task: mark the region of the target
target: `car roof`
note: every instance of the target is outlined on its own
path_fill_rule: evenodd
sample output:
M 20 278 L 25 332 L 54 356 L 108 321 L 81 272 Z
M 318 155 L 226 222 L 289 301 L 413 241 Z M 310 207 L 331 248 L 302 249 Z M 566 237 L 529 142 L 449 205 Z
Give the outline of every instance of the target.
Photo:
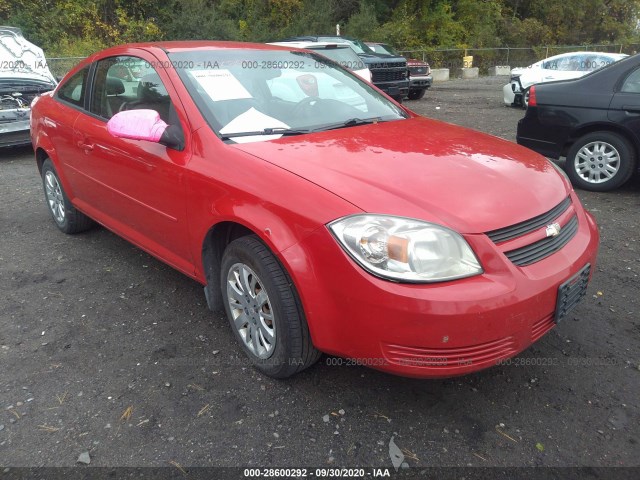
M 269 42 L 268 45 L 291 47 L 305 49 L 317 50 L 322 49 L 332 49 L 336 48 L 341 49 L 350 49 L 349 45 L 345 43 L 329 42 L 321 42 L 299 41 L 283 41 L 279 42 Z
M 262 50 L 281 50 L 286 49 L 286 47 L 270 45 L 269 44 L 231 41 L 192 40 L 191 40 L 186 41 L 169 41 L 151 42 L 133 43 L 125 44 L 110 48 L 102 51 L 122 50 L 127 48 L 154 49 L 160 49 L 170 53 L 191 50 L 204 50 L 208 49 L 219 50 L 234 50 L 239 49 Z
M 593 71 L 581 77 L 573 79 L 541 83 L 535 86 L 538 91 L 550 90 L 567 91 L 588 91 L 592 90 L 603 91 L 607 88 L 613 96 L 615 86 L 628 74 L 640 65 L 640 53 L 632 56 L 627 56 L 605 67 Z
M 625 57 L 629 55 L 624 54 L 608 52 L 584 51 L 575 51 L 573 52 L 569 52 L 560 54 L 545 58 L 540 61 L 545 61 L 554 59 L 558 58 L 562 58 L 570 56 L 581 55 L 596 55 L 607 56 L 620 59 Z
M 348 41 L 356 40 L 352 37 L 337 35 L 328 34 L 326 35 L 310 35 L 290 37 L 281 40 L 281 42 L 297 41 L 301 41 L 318 42 L 320 38 L 331 38 L 340 39 Z

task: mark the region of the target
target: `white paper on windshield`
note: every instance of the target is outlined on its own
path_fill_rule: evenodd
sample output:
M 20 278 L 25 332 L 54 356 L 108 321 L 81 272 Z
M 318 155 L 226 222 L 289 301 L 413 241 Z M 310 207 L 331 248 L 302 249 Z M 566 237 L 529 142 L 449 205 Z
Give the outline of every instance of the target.
M 245 99 L 253 98 L 251 95 L 240 82 L 229 70 L 224 69 L 216 70 L 209 69 L 205 70 L 197 70 L 190 72 L 208 96 L 214 101 Z
M 259 111 L 252 107 L 248 110 L 232 120 L 220 130 L 220 133 L 226 136 L 230 136 L 236 143 L 246 143 L 271 140 L 279 138 L 283 135 L 278 134 L 274 135 L 261 135 L 233 137 L 233 133 L 238 133 L 260 131 L 269 128 L 290 128 L 288 125 Z

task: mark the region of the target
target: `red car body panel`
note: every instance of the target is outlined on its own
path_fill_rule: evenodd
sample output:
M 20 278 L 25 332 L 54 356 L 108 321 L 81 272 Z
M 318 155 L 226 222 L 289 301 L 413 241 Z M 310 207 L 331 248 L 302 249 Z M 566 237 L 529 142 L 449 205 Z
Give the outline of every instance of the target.
M 394 283 L 373 277 L 356 265 L 331 238 L 328 231 L 320 229 L 304 241 L 282 253 L 285 264 L 305 263 L 308 268 L 295 270 L 302 275 L 293 278 L 297 285 L 301 285 L 302 299 L 316 346 L 323 351 L 355 359 L 363 365 L 407 376 L 424 377 L 448 377 L 467 373 L 493 365 L 520 352 L 555 326 L 554 317 L 558 286 L 588 263 L 594 264 L 598 241 L 597 229 L 591 215 L 584 211 L 580 213 L 581 226 L 577 235 L 563 251 L 524 269 L 516 267 L 505 258 L 495 258 L 494 245 L 485 235 L 465 235 L 466 239 L 479 257 L 485 269 L 484 275 L 455 281 L 424 285 Z
M 539 155 L 523 150 L 513 143 L 464 128 L 420 117 L 406 120 L 325 132 L 303 137 L 290 137 L 276 141 L 237 145 L 238 149 L 260 156 L 345 198 L 367 212 L 406 216 L 446 225 L 461 233 L 482 233 L 529 219 L 561 202 L 570 193 L 570 187 L 551 165 Z M 491 185 L 501 185 L 497 188 L 487 188 Z
M 154 143 L 116 138 L 107 133 L 106 121 L 45 94 L 34 103 L 32 111 L 32 140 L 38 156 L 42 150 L 54 163 L 66 193 L 77 208 L 131 242 L 205 285 L 206 277 L 202 254 L 207 232 L 222 222 L 235 222 L 254 232 L 279 257 L 300 295 L 314 345 L 325 352 L 358 359 L 364 365 L 398 374 L 421 377 L 453 376 L 479 370 L 518 353 L 552 328 L 558 286 L 590 262 L 593 272 L 599 237 L 593 218 L 585 211 L 567 181 L 542 157 L 518 145 L 477 132 L 410 114 L 408 119 L 254 143 L 225 144 L 207 124 L 173 68 L 157 68 L 171 96 L 185 134 L 186 148 L 180 152 Z M 485 273 L 467 279 L 431 284 L 406 284 L 380 279 L 366 272 L 347 255 L 325 225 L 335 219 L 363 212 L 398 215 L 442 224 L 463 234 L 481 263 Z M 544 238 L 544 228 L 496 246 L 484 232 L 516 224 L 549 211 L 569 195 L 573 203 L 560 220 L 577 215 L 579 230 L 562 250 L 528 267 L 516 267 L 502 253 Z M 277 47 L 238 43 L 170 42 L 111 48 L 84 61 L 67 76 L 97 59 L 118 55 L 134 55 L 151 62 L 171 65 L 164 49 L 176 51 L 198 48 L 286 49 Z

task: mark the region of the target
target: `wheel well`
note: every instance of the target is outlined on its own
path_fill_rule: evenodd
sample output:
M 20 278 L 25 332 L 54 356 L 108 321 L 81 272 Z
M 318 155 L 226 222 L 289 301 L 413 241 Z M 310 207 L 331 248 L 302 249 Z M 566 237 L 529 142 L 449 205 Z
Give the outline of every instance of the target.
M 573 143 L 583 136 L 587 134 L 600 131 L 614 133 L 619 135 L 628 141 L 635 155 L 636 160 L 638 157 L 638 147 L 632 136 L 627 131 L 610 124 L 598 124 L 585 127 L 572 133 L 564 146 L 560 156 L 566 156 Z
M 44 162 L 48 157 L 48 155 L 44 149 L 40 148 L 38 148 L 35 153 L 36 160 L 38 169 L 41 174 L 42 170 L 42 167 Z
M 227 245 L 234 240 L 241 237 L 254 234 L 255 232 L 240 224 L 233 222 L 222 222 L 213 226 L 207 233 L 204 240 L 202 248 L 202 254 L 203 270 L 205 274 L 206 282 L 205 291 L 208 307 L 214 311 L 222 309 L 222 302 L 220 278 L 219 274 L 221 266 L 222 256 Z

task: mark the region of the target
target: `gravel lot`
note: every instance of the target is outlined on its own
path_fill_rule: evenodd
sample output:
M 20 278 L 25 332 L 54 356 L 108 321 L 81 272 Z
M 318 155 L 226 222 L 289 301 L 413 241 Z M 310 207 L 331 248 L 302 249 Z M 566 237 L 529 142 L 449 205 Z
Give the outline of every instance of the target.
M 100 227 L 75 237 L 58 232 L 44 204 L 41 185 L 30 148 L 0 151 L 0 348 L 0 466 L 74 466 L 82 452 L 89 452 L 91 466 L 150 466 L 174 469 L 200 466 L 307 467 L 393 467 L 388 450 L 392 437 L 413 473 L 424 467 L 461 466 L 640 466 L 640 304 L 638 284 L 640 269 L 640 183 L 637 179 L 612 194 L 579 193 L 585 205 L 596 215 L 603 234 L 599 260 L 587 297 L 566 321 L 509 364 L 457 379 L 429 381 L 400 378 L 360 367 L 330 366 L 325 356 L 315 367 L 285 382 L 265 378 L 247 366 L 222 313 L 208 312 L 201 286 Z M 523 111 L 502 106 L 501 87 L 505 79 L 484 79 L 439 83 L 420 101 L 407 103 L 415 112 L 515 140 L 515 126 Z

